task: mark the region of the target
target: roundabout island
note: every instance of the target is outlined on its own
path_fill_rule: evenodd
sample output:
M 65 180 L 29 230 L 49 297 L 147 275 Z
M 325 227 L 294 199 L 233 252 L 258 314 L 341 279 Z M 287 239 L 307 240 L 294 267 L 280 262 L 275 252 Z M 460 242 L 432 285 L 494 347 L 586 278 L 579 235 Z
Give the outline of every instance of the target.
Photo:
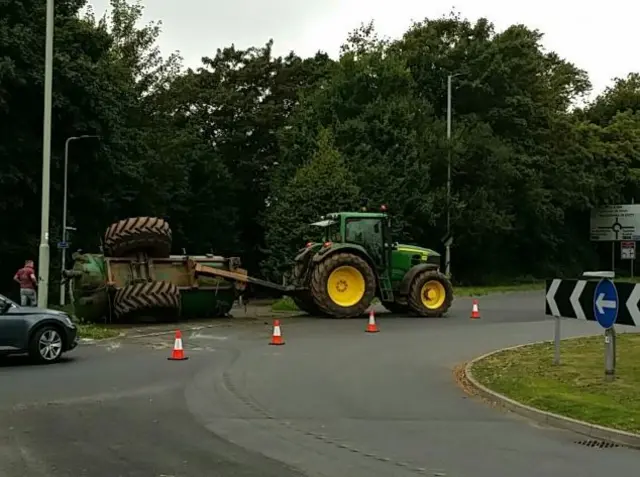
M 612 382 L 606 382 L 604 372 L 604 341 L 602 335 L 567 339 L 561 342 L 561 361 L 559 365 L 554 365 L 554 342 L 546 342 L 517 346 L 492 352 L 470 361 L 466 366 L 464 375 L 468 389 L 514 412 L 544 423 L 571 430 L 602 441 L 594 444 L 602 447 L 618 445 L 640 448 L 640 398 L 637 393 L 640 388 L 640 334 L 626 333 L 618 336 L 616 375 Z

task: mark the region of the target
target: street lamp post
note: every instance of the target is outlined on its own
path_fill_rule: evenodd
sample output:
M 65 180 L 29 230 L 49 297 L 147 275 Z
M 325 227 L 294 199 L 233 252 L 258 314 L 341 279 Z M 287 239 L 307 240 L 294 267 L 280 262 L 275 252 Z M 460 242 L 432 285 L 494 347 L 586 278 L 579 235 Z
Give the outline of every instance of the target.
M 49 265 L 50 259 L 49 234 L 50 188 L 51 140 L 52 104 L 53 47 L 54 29 L 54 0 L 47 0 L 46 5 L 45 67 L 44 89 L 43 149 L 42 190 L 41 219 L 41 234 L 38 265 L 39 274 L 38 285 L 38 306 L 46 309 L 48 302 Z
M 67 225 L 67 219 L 68 175 L 68 166 L 69 146 L 71 141 L 93 138 L 100 138 L 96 135 L 83 135 L 79 136 L 70 137 L 65 141 L 64 162 L 63 195 L 62 235 L 61 240 L 63 246 L 61 249 L 61 278 L 66 266 L 66 250 L 65 246 L 67 238 L 67 232 L 70 228 Z M 60 305 L 65 306 L 66 288 L 66 284 L 61 281 L 60 288 Z
M 447 232 L 445 246 L 445 272 L 448 277 L 450 275 L 451 247 L 453 240 L 451 232 L 451 215 L 450 211 L 451 205 L 451 178 L 452 174 L 451 153 L 451 141 L 452 119 L 452 82 L 453 78 L 459 76 L 460 73 L 447 76 L 447 144 L 448 154 L 447 177 L 447 200 L 446 219 L 447 223 L 446 228 Z

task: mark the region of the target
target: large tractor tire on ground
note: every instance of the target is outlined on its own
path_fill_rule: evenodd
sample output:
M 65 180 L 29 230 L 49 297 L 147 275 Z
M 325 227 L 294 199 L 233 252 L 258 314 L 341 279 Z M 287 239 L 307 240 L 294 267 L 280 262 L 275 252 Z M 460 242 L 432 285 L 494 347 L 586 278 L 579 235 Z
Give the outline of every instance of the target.
M 117 290 L 114 297 L 114 313 L 119 320 L 123 320 L 129 318 L 134 318 L 147 320 L 156 318 L 177 318 L 180 310 L 181 302 L 179 289 L 173 284 L 169 282 L 159 281 L 155 281 L 129 285 Z
M 106 256 L 115 257 L 124 257 L 133 254 L 143 252 L 152 258 L 165 258 L 170 256 L 172 241 L 172 232 L 169 225 L 164 219 L 153 217 L 137 217 L 122 220 L 113 224 L 106 230 L 104 238 L 104 252 Z
M 388 311 L 394 314 L 408 314 L 411 312 L 411 308 L 407 305 L 395 302 L 387 302 L 383 303 L 383 305 Z
M 324 314 L 315 303 L 310 291 L 305 292 L 307 293 L 291 296 L 294 303 L 301 311 L 310 315 L 322 315 Z M 305 273 L 306 269 L 303 263 L 296 263 L 296 264 L 293 270 L 293 283 L 300 287 L 305 286 L 302 275 Z
M 427 317 L 442 317 L 449 309 L 453 300 L 453 288 L 451 283 L 444 274 L 436 270 L 430 270 L 418 274 L 413 280 L 408 297 L 408 301 L 411 311 L 420 316 Z
M 311 296 L 292 296 L 293 301 L 298 308 L 302 311 L 310 315 L 315 316 L 324 314 L 316 304 Z
M 356 317 L 362 315 L 371 304 L 376 292 L 376 279 L 372 268 L 365 260 L 356 255 L 348 253 L 335 253 L 316 265 L 312 273 L 311 284 L 311 292 L 314 302 L 321 312 L 332 317 L 339 318 Z

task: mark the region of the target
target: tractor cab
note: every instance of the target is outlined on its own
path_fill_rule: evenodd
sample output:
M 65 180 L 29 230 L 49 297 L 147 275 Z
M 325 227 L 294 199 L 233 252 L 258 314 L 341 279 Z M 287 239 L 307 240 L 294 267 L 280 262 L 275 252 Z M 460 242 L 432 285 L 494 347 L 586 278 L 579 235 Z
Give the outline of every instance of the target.
M 332 219 L 324 219 L 309 225 L 320 228 L 321 232 L 319 235 L 322 240 L 322 243 L 326 243 L 331 242 L 340 243 L 343 241 L 343 237 L 340 221 Z M 308 245 L 313 243 L 311 241 Z
M 393 248 L 396 244 L 391 244 L 390 219 L 386 213 L 361 212 L 339 212 L 327 214 L 319 221 L 310 225 L 323 228 L 322 239 L 324 244 L 336 244 L 340 243 L 344 244 L 348 243 L 362 246 L 366 248 L 373 246 L 379 249 L 387 247 Z

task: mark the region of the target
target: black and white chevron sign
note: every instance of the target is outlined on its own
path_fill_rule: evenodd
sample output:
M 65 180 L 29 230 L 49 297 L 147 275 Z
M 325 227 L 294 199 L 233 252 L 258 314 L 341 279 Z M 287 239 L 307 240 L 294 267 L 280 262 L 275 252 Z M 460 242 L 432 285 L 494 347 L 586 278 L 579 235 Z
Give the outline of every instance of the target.
M 606 307 L 610 304 L 602 299 L 604 297 L 595 297 L 595 290 L 599 280 L 554 279 L 546 281 L 546 315 L 592 321 L 596 321 L 594 307 Z M 633 326 L 640 326 L 640 284 L 617 282 L 615 286 L 618 297 L 618 314 L 615 324 Z

